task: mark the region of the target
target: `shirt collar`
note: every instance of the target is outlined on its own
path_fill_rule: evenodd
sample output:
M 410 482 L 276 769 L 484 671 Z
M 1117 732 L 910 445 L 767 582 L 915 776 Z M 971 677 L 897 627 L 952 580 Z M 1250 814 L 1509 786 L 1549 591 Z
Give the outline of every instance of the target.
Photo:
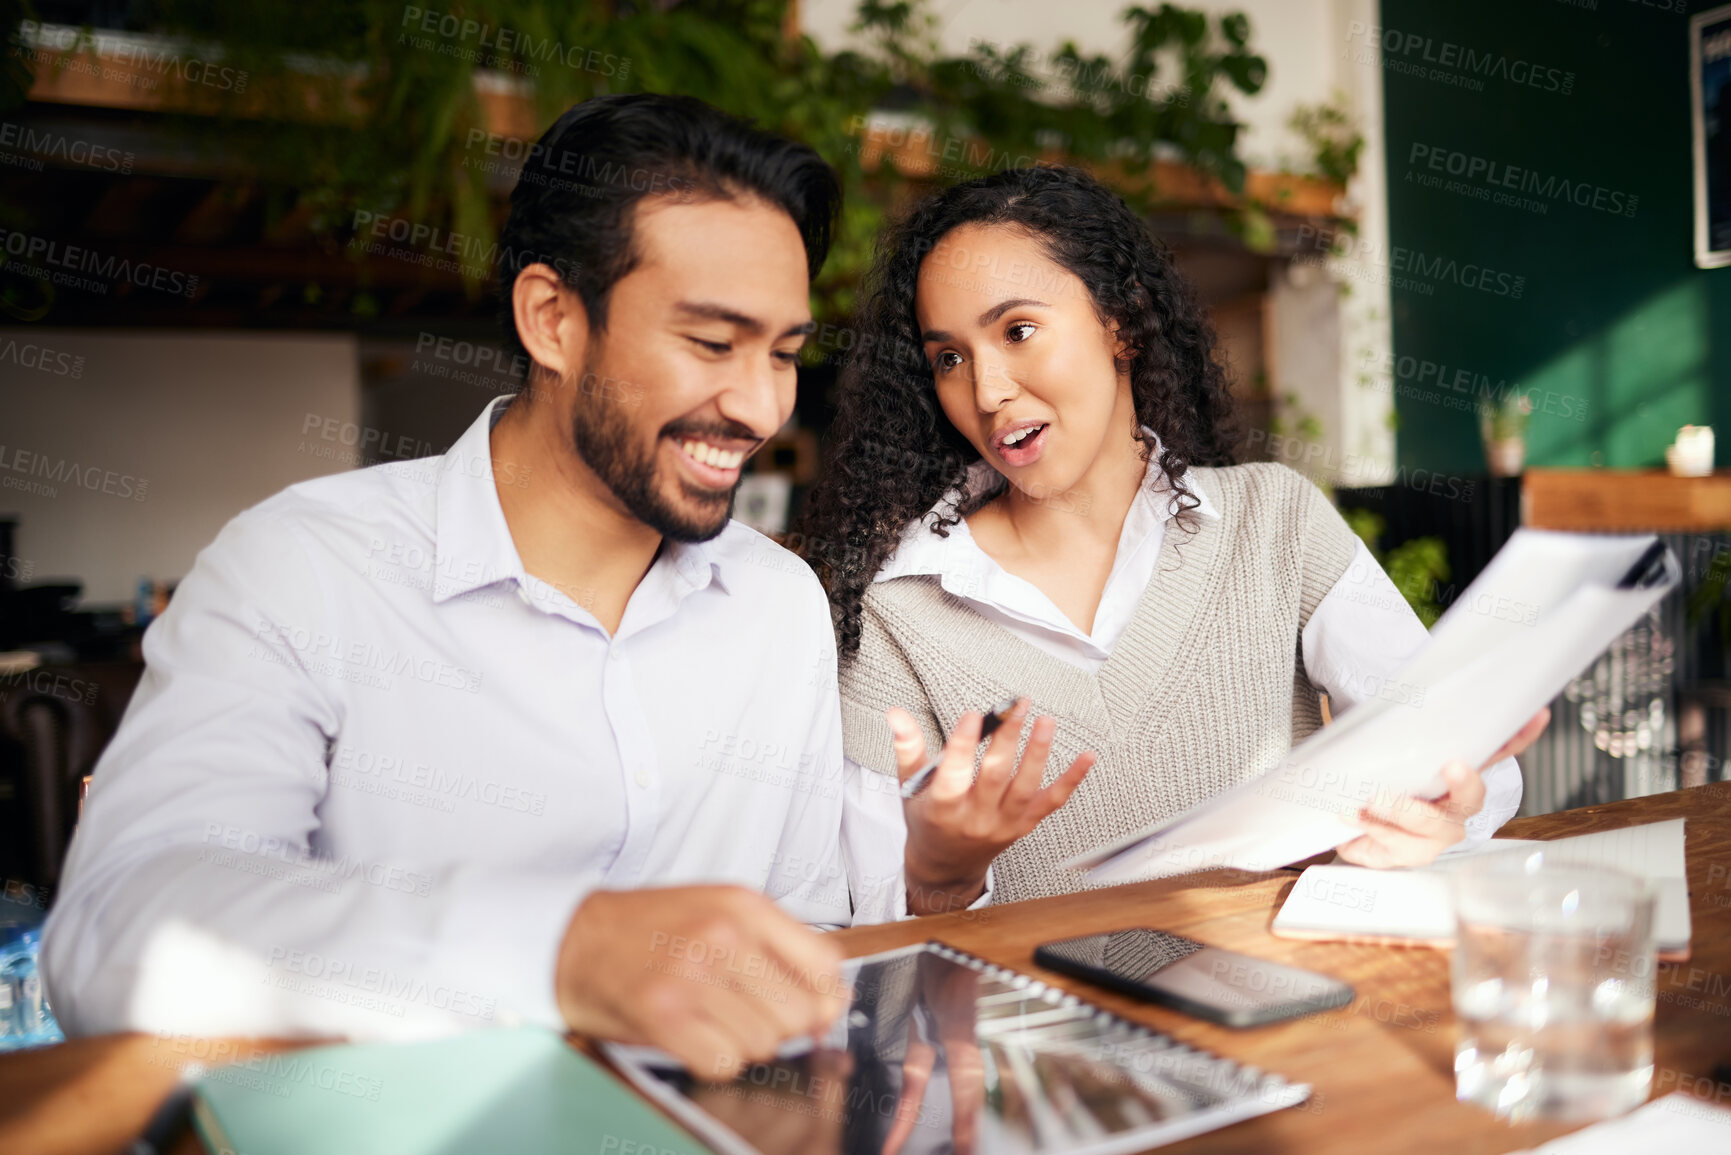
M 501 396 L 490 403 L 440 460 L 435 503 L 435 571 L 432 596 L 437 604 L 479 588 L 512 578 L 522 584 L 525 574 L 498 500 L 490 444 L 490 431 L 502 415 L 509 398 Z M 523 467 L 510 466 L 513 477 Z
M 900 544 L 873 580 L 884 581 L 903 576 L 938 575 L 947 590 L 959 596 L 976 596 L 995 566 L 973 540 L 965 520 L 950 528 L 947 539 L 930 531 L 940 518 L 955 516 L 961 491 L 952 489 L 929 512 L 905 528 Z M 1182 509 L 1178 496 L 1171 491 L 1157 463 L 1161 445 L 1153 430 L 1142 427 L 1152 447 L 1142 484 L 1125 519 L 1125 533 L 1144 535 L 1171 520 Z M 968 467 L 968 489 L 977 494 L 997 494 L 1008 482 L 983 458 Z M 1220 515 L 1206 489 L 1188 469 L 1179 478 L 1200 503 L 1192 508 L 1197 515 L 1217 519 Z
M 526 573 L 499 503 L 489 436 L 510 400 L 508 396 L 493 400 L 440 460 L 436 494 L 434 602 L 440 603 L 480 588 L 511 579 L 530 593 L 544 593 L 554 588 Z M 722 570 L 723 552 L 712 542 L 686 543 L 666 539 L 650 571 L 671 571 L 674 592 L 680 597 L 714 583 L 721 592 L 729 592 Z M 528 466 L 505 462 L 507 484 L 528 481 Z M 581 604 L 582 598 L 562 590 L 573 601 Z

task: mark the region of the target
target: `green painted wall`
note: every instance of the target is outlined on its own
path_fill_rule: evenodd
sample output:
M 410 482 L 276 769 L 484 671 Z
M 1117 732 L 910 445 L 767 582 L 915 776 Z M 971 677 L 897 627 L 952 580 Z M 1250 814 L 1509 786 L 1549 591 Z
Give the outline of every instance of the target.
M 1687 14 L 1665 9 L 1689 0 L 1383 0 L 1383 50 L 1391 237 L 1387 252 L 1350 255 L 1364 276 L 1387 275 L 1392 284 L 1399 464 L 1466 473 L 1485 468 L 1473 399 L 1479 392 L 1516 387 L 1529 391 L 1536 405 L 1528 435 L 1528 462 L 1541 465 L 1660 466 L 1664 449 L 1682 423 L 1715 424 L 1720 464 L 1731 463 L 1731 268 L 1702 271 L 1693 266 Z M 1361 58 L 1372 33 L 1364 31 L 1346 45 Z

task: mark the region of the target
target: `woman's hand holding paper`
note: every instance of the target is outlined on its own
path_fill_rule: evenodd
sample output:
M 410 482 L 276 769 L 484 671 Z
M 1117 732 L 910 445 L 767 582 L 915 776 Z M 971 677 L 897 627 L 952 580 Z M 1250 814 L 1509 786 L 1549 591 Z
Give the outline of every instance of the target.
M 988 740 L 977 778 L 974 773 L 983 715 L 971 711 L 960 718 L 945 745 L 941 764 L 928 789 L 903 804 L 908 833 L 904 861 L 909 908 L 912 914 L 927 914 L 966 908 L 983 893 L 987 869 L 999 853 L 1064 804 L 1094 764 L 1095 754 L 1085 751 L 1050 786 L 1041 785 L 1057 722 L 1050 717 L 1036 718 L 1023 756 L 1017 760 L 1017 746 L 1030 706 L 1023 698 Z M 908 712 L 894 708 L 886 714 L 893 735 L 900 779 L 904 781 L 928 759 L 920 726 Z
M 1551 719 L 1548 707 L 1528 721 L 1523 728 L 1476 771 L 1459 760 L 1445 765 L 1442 771 L 1448 792 L 1432 801 L 1409 796 L 1388 800 L 1374 800 L 1345 819 L 1366 832 L 1336 849 L 1339 859 L 1362 866 L 1382 868 L 1424 865 L 1466 837 L 1466 821 L 1478 812 L 1486 800 L 1482 772 L 1503 759 L 1523 753 L 1537 738 Z

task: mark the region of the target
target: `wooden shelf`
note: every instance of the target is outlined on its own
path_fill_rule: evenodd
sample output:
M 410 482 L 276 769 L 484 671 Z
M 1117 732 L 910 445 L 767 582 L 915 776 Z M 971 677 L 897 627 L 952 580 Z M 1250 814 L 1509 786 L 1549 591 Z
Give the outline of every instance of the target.
M 1242 194 L 1233 194 L 1216 178 L 1189 165 L 1171 160 L 1156 160 L 1145 173 L 1132 176 L 1112 166 L 1086 165 L 1104 182 L 1118 188 L 1139 191 L 1151 185 L 1161 205 L 1219 209 L 1253 204 L 1267 210 L 1299 217 L 1338 219 L 1344 217 L 1344 188 L 1324 180 L 1286 173 L 1250 171 Z M 858 149 L 862 168 L 870 173 L 886 162 L 907 178 L 957 178 L 994 172 L 1012 159 L 994 151 L 983 139 L 937 138 L 931 128 L 893 129 L 882 125 L 860 124 Z M 1064 162 L 1065 155 L 1052 150 L 1037 157 L 1014 157 L 1013 164 Z
M 363 77 L 353 75 L 336 94 L 308 80 L 299 101 L 270 100 L 263 92 L 244 93 L 245 79 L 218 75 L 225 88 L 185 82 L 179 73 L 149 64 L 160 55 L 173 59 L 174 43 L 160 38 L 107 34 L 75 50 L 53 47 L 31 48 L 34 72 L 29 101 L 123 110 L 236 116 L 245 119 L 285 117 L 316 122 L 363 117 L 367 111 L 359 97 Z M 1234 194 L 1210 174 L 1174 160 L 1157 160 L 1146 173 L 1133 176 L 1111 167 L 1090 166 L 1104 181 L 1129 190 L 1153 186 L 1162 205 L 1217 209 L 1255 205 L 1271 212 L 1304 218 L 1337 219 L 1343 217 L 1344 188 L 1318 178 L 1268 171 L 1249 171 L 1243 192 Z M 906 178 L 973 175 L 1004 167 L 1005 159 L 982 139 L 936 138 L 930 128 L 899 130 L 863 122 L 858 125 L 860 162 L 868 173 L 887 160 Z M 532 141 L 540 134 L 532 87 L 519 77 L 479 68 L 474 81 L 487 130 L 502 137 Z M 1062 153 L 1049 152 L 1037 157 L 1014 157 L 1015 163 L 1063 161 Z M 152 51 L 127 51 L 133 41 Z M 243 91 L 227 91 L 238 83 Z
M 1535 528 L 1584 532 L 1647 532 L 1704 533 L 1731 531 L 1731 470 L 1721 470 L 1705 478 L 1678 478 L 1663 470 L 1563 469 L 1531 469 L 1522 478 L 1522 525 Z

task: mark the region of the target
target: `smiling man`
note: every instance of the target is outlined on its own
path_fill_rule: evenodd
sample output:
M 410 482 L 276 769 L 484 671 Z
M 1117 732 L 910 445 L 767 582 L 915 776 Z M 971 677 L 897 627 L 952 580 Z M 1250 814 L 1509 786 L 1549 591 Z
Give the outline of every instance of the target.
M 523 1020 L 661 1046 L 705 1070 L 769 1054 L 781 1039 L 822 1029 L 841 1009 L 836 949 L 806 927 L 873 917 L 848 885 L 898 874 L 900 845 L 881 863 L 843 853 L 844 787 L 834 643 L 824 594 L 805 566 L 728 516 L 743 462 L 792 414 L 797 353 L 810 327 L 809 284 L 824 260 L 839 197 L 832 172 L 811 149 L 757 131 L 691 99 L 639 95 L 593 99 L 566 112 L 530 153 L 500 238 L 505 341 L 532 366 L 523 393 L 491 403 L 443 458 L 379 467 L 297 485 L 236 518 L 204 553 L 144 642 L 148 669 L 119 733 L 100 763 L 47 934 L 45 967 L 56 1011 L 72 1033 L 124 1030 L 396 1037 Z

